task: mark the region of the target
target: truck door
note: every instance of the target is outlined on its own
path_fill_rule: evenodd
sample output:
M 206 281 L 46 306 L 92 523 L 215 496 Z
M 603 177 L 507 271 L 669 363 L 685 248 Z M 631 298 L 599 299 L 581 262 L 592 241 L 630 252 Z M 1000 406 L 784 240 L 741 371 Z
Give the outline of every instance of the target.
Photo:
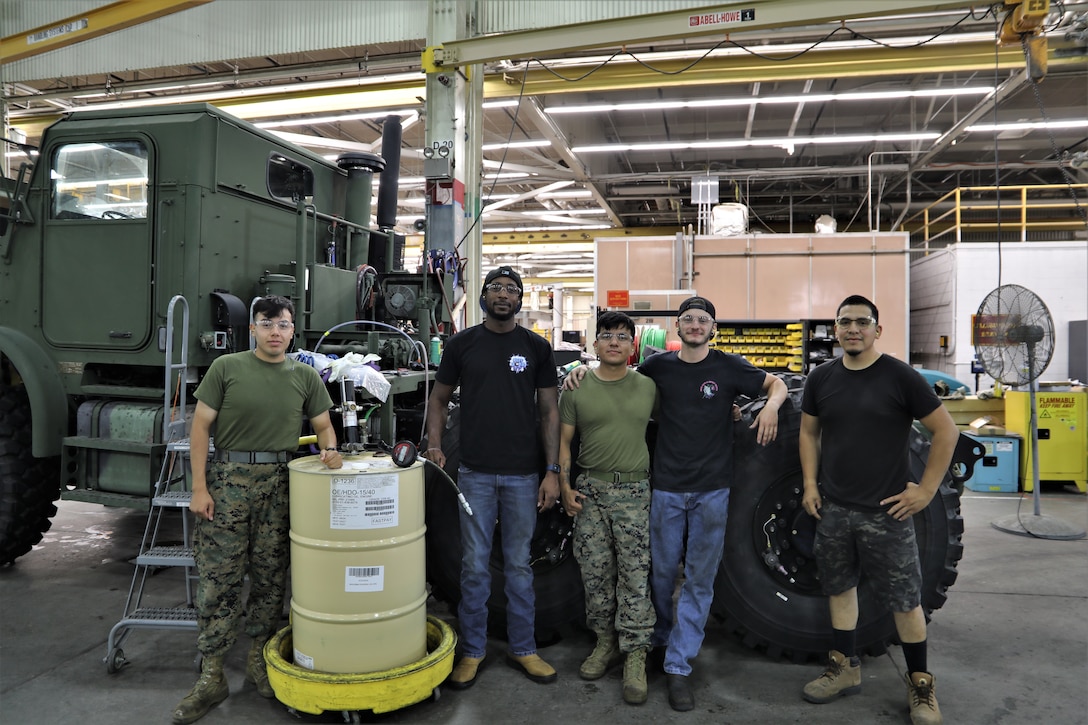
M 154 245 L 149 182 L 152 144 L 146 137 L 86 142 L 60 142 L 46 150 L 50 171 L 49 213 L 44 225 L 42 303 L 43 329 L 46 338 L 56 346 L 107 349 L 138 349 L 146 344 L 151 334 Z

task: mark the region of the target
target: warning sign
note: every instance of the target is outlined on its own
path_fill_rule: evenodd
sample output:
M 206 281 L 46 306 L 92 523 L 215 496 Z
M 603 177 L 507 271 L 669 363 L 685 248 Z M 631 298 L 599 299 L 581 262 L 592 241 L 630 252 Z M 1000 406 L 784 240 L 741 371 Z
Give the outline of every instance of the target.
M 1006 337 L 1007 330 L 1016 323 L 1019 318 L 1005 314 L 983 315 L 972 315 L 971 331 L 972 335 L 972 344 L 977 346 L 1010 345 Z
M 607 302 L 606 306 L 611 307 L 623 307 L 625 308 L 630 306 L 630 297 L 629 290 L 608 290 L 606 293 Z

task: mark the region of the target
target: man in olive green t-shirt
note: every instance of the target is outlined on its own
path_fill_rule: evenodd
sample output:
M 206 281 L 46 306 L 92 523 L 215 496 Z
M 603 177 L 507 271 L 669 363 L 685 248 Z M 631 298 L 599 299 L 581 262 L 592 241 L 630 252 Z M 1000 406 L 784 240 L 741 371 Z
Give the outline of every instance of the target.
M 304 415 L 309 419 L 322 450 L 321 459 L 330 469 L 343 466 L 329 412 L 333 402 L 314 368 L 285 357 L 293 335 L 293 304 L 286 298 L 271 295 L 254 303 L 252 331 L 257 349 L 216 358 L 195 392 L 197 401 L 190 437 L 193 488 L 190 509 L 195 514 L 194 551 L 199 578 L 196 599 L 202 671 L 199 681 L 173 711 L 173 724 L 184 725 L 198 720 L 229 695 L 222 660 L 235 641 L 238 621 L 245 610 L 246 632 L 254 640 L 246 662 L 246 680 L 255 684 L 260 695 L 273 698 L 262 650 L 282 615 L 289 555 L 288 454 L 297 449 Z M 216 426 L 214 459 L 207 461 L 212 423 Z M 243 606 L 242 589 L 245 576 L 250 577 L 250 595 Z
M 650 461 L 645 432 L 657 397 L 655 382 L 626 366 L 634 350 L 634 323 L 625 313 L 607 311 L 598 318 L 595 347 L 601 364 L 586 376 L 578 389 L 564 391 L 560 399 L 561 438 L 559 455 L 561 494 L 565 510 L 575 518 L 574 552 L 581 569 L 585 593 L 587 623 L 597 636 L 597 645 L 580 667 L 579 675 L 586 680 L 598 679 L 624 658 L 623 698 L 627 703 L 642 704 L 647 698 L 645 662 L 656 618 L 649 592 L 650 557 L 649 553 Z M 571 486 L 571 442 L 576 431 L 581 440 L 577 463 L 583 469 L 576 486 Z

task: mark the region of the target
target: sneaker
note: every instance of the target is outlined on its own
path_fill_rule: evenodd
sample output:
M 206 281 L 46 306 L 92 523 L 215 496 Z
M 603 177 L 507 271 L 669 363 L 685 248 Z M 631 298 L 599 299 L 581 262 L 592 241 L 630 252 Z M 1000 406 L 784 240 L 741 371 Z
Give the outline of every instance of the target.
M 693 694 L 688 681 L 688 676 L 676 674 L 666 673 L 666 681 L 668 693 L 668 701 L 673 710 L 678 711 L 691 711 L 694 707 L 694 701 Z
M 943 721 L 935 694 L 935 678 L 928 672 L 913 672 L 906 678 L 911 719 L 912 725 L 940 725 Z
M 467 689 L 475 683 L 483 658 L 467 657 L 462 657 L 446 681 L 447 686 L 452 689 L 459 690 Z
M 646 676 L 646 651 L 640 649 L 627 654 L 624 667 L 623 686 L 623 699 L 629 704 L 643 704 L 648 698 L 648 688 Z
M 597 680 L 604 676 L 610 669 L 618 664 L 623 659 L 615 635 L 610 638 L 599 636 L 595 647 L 589 656 L 585 659 L 580 668 L 579 675 L 583 680 Z
M 522 671 L 528 679 L 536 683 L 545 684 L 555 682 L 557 678 L 557 671 L 536 654 L 517 656 L 508 654 L 507 661 L 511 666 Z
M 809 702 L 820 704 L 829 702 L 841 696 L 857 694 L 860 690 L 860 660 L 856 657 L 849 658 L 833 649 L 829 654 L 827 667 L 820 677 L 806 684 L 803 690 L 803 699 Z

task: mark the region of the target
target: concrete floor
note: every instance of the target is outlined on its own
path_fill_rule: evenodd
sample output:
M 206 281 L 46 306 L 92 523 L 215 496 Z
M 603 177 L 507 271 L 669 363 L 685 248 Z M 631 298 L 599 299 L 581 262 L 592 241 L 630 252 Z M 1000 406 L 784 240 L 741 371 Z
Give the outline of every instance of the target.
M 65 501 L 42 545 L 0 573 L 0 717 L 3 725 L 169 723 L 172 708 L 194 682 L 195 637 L 189 632 L 135 629 L 123 647 L 131 665 L 110 676 L 103 662 L 109 630 L 121 615 L 144 522 L 143 514 Z M 930 661 L 946 723 L 1034 723 L 1057 725 L 1088 722 L 1088 541 L 1037 540 L 995 531 L 989 522 L 1015 513 L 1021 496 L 967 491 L 963 499 L 965 554 L 946 606 L 936 612 L 930 630 Z M 475 688 L 460 693 L 443 689 L 441 696 L 383 716 L 362 713 L 362 722 L 395 723 L 682 723 L 908 723 L 901 653 L 863 660 L 863 691 L 857 696 L 818 706 L 801 701 L 800 687 L 820 672 L 818 665 L 794 665 L 746 649 L 712 621 L 702 653 L 694 664 L 695 711 L 679 714 L 668 707 L 662 674 L 650 675 L 650 701 L 636 708 L 622 703 L 619 669 L 597 682 L 580 681 L 576 669 L 593 644 L 586 632 L 573 630 L 540 653 L 560 670 L 557 684 L 535 685 L 502 663 L 503 642 L 491 641 L 488 661 Z M 232 695 L 200 722 L 207 723 L 345 722 L 344 712 L 297 717 L 277 702 L 261 699 L 242 676 L 247 641 L 240 641 L 227 661 Z M 1042 512 L 1084 528 L 1088 523 L 1088 498 L 1071 487 L 1043 491 Z M 181 580 L 164 581 L 162 587 L 176 598 Z M 446 609 L 432 600 L 431 613 L 449 619 Z M 1033 501 L 1027 494 L 1020 510 L 1030 515 Z

